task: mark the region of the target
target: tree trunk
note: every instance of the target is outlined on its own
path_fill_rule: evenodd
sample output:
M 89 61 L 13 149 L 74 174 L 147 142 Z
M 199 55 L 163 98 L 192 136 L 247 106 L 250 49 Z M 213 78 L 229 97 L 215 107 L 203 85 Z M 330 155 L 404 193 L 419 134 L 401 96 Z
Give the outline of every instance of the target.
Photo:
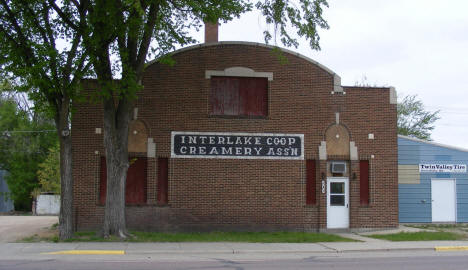
M 73 186 L 72 163 L 72 148 L 68 116 L 68 108 L 60 110 L 56 118 L 56 125 L 57 127 L 60 145 L 60 166 L 61 188 L 61 203 L 59 219 L 59 239 L 62 240 L 68 239 L 72 237 L 74 232 L 73 223 Z
M 125 192 L 126 178 L 129 165 L 127 143 L 128 145 L 128 128 L 130 117 L 129 109 L 131 104 L 124 98 L 119 99 L 119 104 L 116 110 L 113 98 L 111 98 L 104 100 L 104 143 L 106 156 L 107 178 L 107 187 L 105 213 L 103 231 L 103 236 L 108 237 L 111 235 L 115 235 L 121 238 L 126 238 L 128 234 L 126 226 L 125 209 Z

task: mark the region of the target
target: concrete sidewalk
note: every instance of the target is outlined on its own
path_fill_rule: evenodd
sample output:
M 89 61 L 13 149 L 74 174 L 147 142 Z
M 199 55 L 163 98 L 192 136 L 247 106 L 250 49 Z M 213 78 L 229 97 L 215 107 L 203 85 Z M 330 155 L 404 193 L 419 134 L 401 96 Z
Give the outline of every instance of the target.
M 311 243 L 238 243 L 226 242 L 204 243 L 185 242 L 181 243 L 142 243 L 120 242 L 85 242 L 63 243 L 0 243 L 0 260 L 22 259 L 26 258 L 34 260 L 65 258 L 76 258 L 80 255 L 89 256 L 95 255 L 95 259 L 102 258 L 120 260 L 127 258 L 175 257 L 179 259 L 183 257 L 187 258 L 193 256 L 205 257 L 209 254 L 222 256 L 239 255 L 237 256 L 270 257 L 275 258 L 279 257 L 292 256 L 299 254 L 310 256 L 318 255 L 331 256 L 338 253 L 365 252 L 413 251 L 460 250 L 468 250 L 468 241 L 418 241 L 394 242 L 367 237 L 365 233 L 338 233 L 340 236 L 357 240 L 362 242 L 333 242 Z M 402 226 L 391 233 L 417 229 Z
M 370 241 L 368 242 L 337 242 L 315 243 L 232 243 L 228 242 L 214 243 L 193 243 L 189 242 L 181 243 L 133 243 L 111 242 L 102 243 L 92 242 L 66 243 L 0 243 L 0 259 L 7 259 L 28 257 L 29 258 L 43 259 L 60 256 L 60 252 L 67 251 L 77 251 L 73 254 L 80 254 L 80 251 L 87 251 L 86 255 L 91 255 L 95 253 L 88 251 L 96 251 L 95 255 L 106 255 L 105 251 L 121 251 L 126 255 L 142 255 L 147 256 L 152 255 L 211 254 L 273 254 L 295 253 L 302 254 L 308 253 L 313 254 L 356 252 L 389 251 L 434 250 L 438 247 L 465 247 L 468 251 L 468 241 L 415 241 L 401 242 L 379 241 Z

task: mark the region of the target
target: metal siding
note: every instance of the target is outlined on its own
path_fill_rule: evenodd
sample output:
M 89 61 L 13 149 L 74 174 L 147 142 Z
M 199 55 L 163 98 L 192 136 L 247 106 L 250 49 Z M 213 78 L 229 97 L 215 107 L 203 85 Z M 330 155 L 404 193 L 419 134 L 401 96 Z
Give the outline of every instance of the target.
M 419 164 L 420 162 L 419 156 L 421 155 L 419 153 L 420 149 L 420 145 L 413 141 L 401 138 L 398 138 L 398 164 L 403 165 L 410 165 Z
M 14 206 L 13 201 L 6 195 L 10 193 L 5 177 L 6 175 L 6 171 L 2 170 L 0 170 L 0 212 L 7 212 L 12 211 L 14 210 Z
M 457 222 L 468 222 L 468 173 L 421 173 L 421 180 L 420 184 L 399 184 L 399 221 L 404 223 L 407 222 L 426 222 L 430 223 L 432 221 L 431 212 L 431 191 L 430 182 L 432 178 L 451 178 L 456 179 L 457 199 Z M 468 152 L 457 150 L 422 142 L 415 141 L 399 137 L 398 140 L 398 161 L 399 165 L 418 165 L 421 163 L 435 163 L 468 164 Z M 421 201 L 426 199 L 426 204 Z
M 468 222 L 468 175 L 466 174 L 459 174 L 456 178 L 457 201 L 457 222 Z
M 399 218 L 400 222 L 431 222 L 431 194 L 430 183 L 428 183 L 427 179 L 421 178 L 421 184 L 399 184 Z

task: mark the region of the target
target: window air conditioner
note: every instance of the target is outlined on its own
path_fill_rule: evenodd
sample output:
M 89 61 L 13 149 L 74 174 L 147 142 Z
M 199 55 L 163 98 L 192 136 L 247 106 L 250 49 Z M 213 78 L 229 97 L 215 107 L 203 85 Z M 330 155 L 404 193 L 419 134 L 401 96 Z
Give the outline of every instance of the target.
M 339 173 L 344 174 L 346 171 L 346 163 L 344 162 L 332 162 L 331 165 L 331 172 L 334 173 Z

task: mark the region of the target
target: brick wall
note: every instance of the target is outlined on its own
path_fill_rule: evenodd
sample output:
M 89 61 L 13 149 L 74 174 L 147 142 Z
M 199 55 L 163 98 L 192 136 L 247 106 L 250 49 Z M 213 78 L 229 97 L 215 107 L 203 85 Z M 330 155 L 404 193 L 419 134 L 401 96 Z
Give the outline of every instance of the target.
M 388 88 L 374 88 L 344 87 L 345 95 L 331 93 L 333 89 L 333 74 L 304 58 L 285 52 L 287 63 L 282 65 L 270 48 L 253 44 L 232 44 L 220 43 L 214 46 L 197 46 L 192 49 L 179 51 L 173 57 L 177 64 L 170 66 L 154 63 L 147 68 L 143 81 L 144 88 L 137 99 L 138 119 L 146 123 L 149 137 L 154 139 L 156 146 L 156 158 L 148 158 L 147 206 L 127 206 L 127 222 L 129 227 L 144 230 L 307 230 L 326 228 L 326 194 L 321 193 L 321 173 L 326 175 L 326 161 L 319 161 L 318 148 L 327 128 L 335 122 L 335 112 L 340 112 L 340 122 L 348 128 L 351 140 L 355 142 L 358 149 L 359 159 L 370 159 L 370 205 L 361 207 L 359 197 L 359 161 L 351 161 L 351 174 L 356 173 L 356 179 L 350 179 L 350 228 L 373 228 L 394 227 L 398 225 L 396 105 L 390 103 L 390 92 Z M 305 158 L 317 160 L 316 205 L 310 206 L 305 204 L 305 160 L 178 159 L 170 159 L 171 131 L 284 133 L 304 134 Z M 95 134 L 95 128 L 102 128 L 102 110 L 99 104 L 82 103 L 77 106 L 77 110 L 73 117 L 72 135 L 74 152 L 75 206 L 77 228 L 81 230 L 98 228 L 102 224 L 104 209 L 98 204 L 99 186 L 99 158 L 104 153 L 101 134 Z M 265 119 L 240 119 L 209 116 L 210 79 L 205 79 L 205 70 L 223 70 L 230 67 L 247 67 L 259 72 L 273 72 L 273 81 L 269 81 L 269 116 Z M 169 157 L 169 204 L 164 206 L 157 205 L 157 157 Z M 87 90 L 97 87 L 91 82 L 87 82 Z M 370 132 L 376 136 L 374 140 L 367 139 Z

